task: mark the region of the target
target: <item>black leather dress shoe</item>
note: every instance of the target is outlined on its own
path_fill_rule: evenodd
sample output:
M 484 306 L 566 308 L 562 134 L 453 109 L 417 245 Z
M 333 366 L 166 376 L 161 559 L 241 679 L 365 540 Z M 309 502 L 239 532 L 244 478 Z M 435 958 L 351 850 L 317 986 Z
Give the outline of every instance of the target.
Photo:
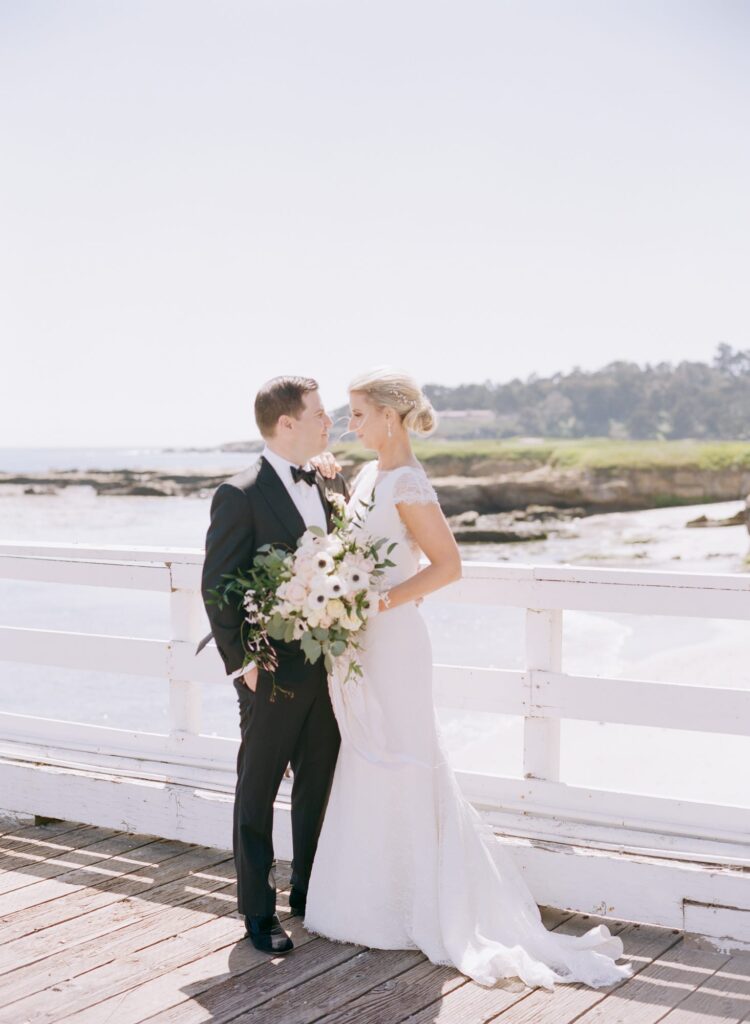
M 275 955 L 287 953 L 293 949 L 293 942 L 281 926 L 278 916 L 274 914 L 269 916 L 245 916 L 246 934 L 258 950 Z

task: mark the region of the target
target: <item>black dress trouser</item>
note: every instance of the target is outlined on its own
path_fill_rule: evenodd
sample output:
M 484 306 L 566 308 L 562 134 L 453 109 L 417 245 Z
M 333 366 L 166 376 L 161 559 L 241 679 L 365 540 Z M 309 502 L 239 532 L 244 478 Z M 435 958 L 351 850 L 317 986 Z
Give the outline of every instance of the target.
M 237 879 L 238 913 L 249 916 L 267 916 L 275 913 L 276 895 L 272 834 L 274 801 L 288 763 L 294 772 L 291 807 L 293 850 L 291 884 L 300 895 L 305 896 L 340 744 L 340 736 L 329 698 L 326 673 L 321 662 L 311 667 L 309 677 L 294 684 L 292 698 L 277 692 L 276 701 L 270 702 L 272 679 L 263 671 L 259 672 L 256 692 L 251 691 L 239 678 L 234 680 L 239 702 L 241 739 L 237 762 L 237 779 L 234 809 L 233 845 Z

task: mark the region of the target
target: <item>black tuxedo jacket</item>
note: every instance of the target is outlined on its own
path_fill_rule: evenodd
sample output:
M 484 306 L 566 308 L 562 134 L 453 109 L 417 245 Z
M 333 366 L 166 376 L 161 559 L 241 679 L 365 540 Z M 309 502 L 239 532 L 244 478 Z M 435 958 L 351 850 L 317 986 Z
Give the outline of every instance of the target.
M 209 591 L 223 582 L 222 574 L 250 568 L 260 547 L 269 544 L 295 550 L 297 542 L 306 529 L 304 521 L 281 479 L 271 465 L 262 456 L 256 464 L 223 482 L 216 490 L 212 500 L 202 576 L 202 594 L 212 631 L 198 644 L 197 655 L 213 636 L 228 675 L 233 675 L 240 669 L 246 657 L 242 641 L 243 609 L 232 604 L 221 607 L 206 603 Z M 300 681 L 323 664 L 322 659 L 313 667 L 306 662 L 299 642 L 272 641 L 278 657 L 276 678 L 280 685 Z M 327 528 L 331 529 L 331 509 L 325 490 L 338 492 L 348 499 L 346 483 L 340 474 L 329 481 L 316 472 L 316 482 L 326 514 Z

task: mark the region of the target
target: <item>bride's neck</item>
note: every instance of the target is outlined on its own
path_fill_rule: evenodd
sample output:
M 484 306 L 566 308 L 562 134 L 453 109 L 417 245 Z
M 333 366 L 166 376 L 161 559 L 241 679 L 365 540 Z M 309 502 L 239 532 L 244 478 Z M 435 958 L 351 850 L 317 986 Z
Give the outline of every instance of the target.
M 378 465 L 381 470 L 387 471 L 404 465 L 417 464 L 408 439 L 404 440 L 396 438 L 391 441 L 386 443 L 382 448 L 377 449 L 378 459 Z

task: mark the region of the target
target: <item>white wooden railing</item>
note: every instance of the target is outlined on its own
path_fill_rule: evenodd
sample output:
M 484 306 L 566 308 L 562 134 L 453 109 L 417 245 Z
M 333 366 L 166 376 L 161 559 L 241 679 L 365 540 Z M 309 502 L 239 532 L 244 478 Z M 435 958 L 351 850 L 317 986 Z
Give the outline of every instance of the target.
M 572 719 L 736 735 L 750 735 L 750 690 L 565 674 L 561 658 L 564 609 L 702 618 L 750 619 L 750 576 L 466 562 L 463 579 L 440 594 L 440 600 L 525 608 L 525 669 L 505 670 L 436 665 L 435 694 L 438 705 L 523 716 L 523 777 L 458 772 L 462 788 L 512 846 L 539 903 L 684 928 L 736 946 L 750 945 L 750 808 L 576 786 L 560 781 L 560 721 Z M 201 735 L 201 692 L 204 685 L 230 685 L 213 644 L 195 658 L 195 644 L 208 628 L 200 595 L 201 550 L 8 543 L 0 544 L 0 576 L 7 579 L 159 591 L 169 596 L 171 636 L 161 640 L 53 631 L 0 624 L 0 661 L 130 673 L 169 681 L 170 725 L 167 735 L 0 712 L 0 807 L 231 848 L 231 816 L 238 740 Z M 290 856 L 289 791 L 285 783 L 279 797 L 275 822 L 277 855 Z

